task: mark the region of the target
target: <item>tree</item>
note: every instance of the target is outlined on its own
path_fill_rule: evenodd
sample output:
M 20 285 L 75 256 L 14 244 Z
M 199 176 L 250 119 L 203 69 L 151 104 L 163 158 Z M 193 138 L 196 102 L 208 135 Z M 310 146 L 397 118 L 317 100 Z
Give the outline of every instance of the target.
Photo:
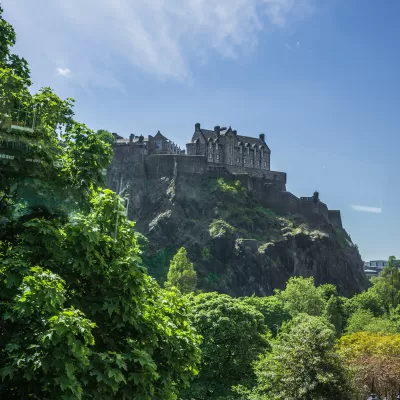
M 333 296 L 337 297 L 337 290 L 335 286 L 331 284 L 322 284 L 317 287 L 318 290 L 322 295 L 326 302 L 327 301 Z
M 27 152 L 40 160 L 38 166 L 8 163 L 1 189 L 0 199 L 7 199 L 0 208 L 0 216 L 8 216 L 2 227 L 0 239 L 0 397 L 4 400 L 26 398 L 49 400 L 55 398 L 70 399 L 175 399 L 180 391 L 196 373 L 200 355 L 199 344 L 200 338 L 188 323 L 190 309 L 188 301 L 174 290 L 162 290 L 141 265 L 140 253 L 134 234 L 134 224 L 126 219 L 122 199 L 111 191 L 100 189 L 104 178 L 102 172 L 111 160 L 112 152 L 111 145 L 85 126 L 73 120 L 72 101 L 59 99 L 48 87 L 33 95 L 28 94 L 29 102 L 39 100 L 42 105 L 39 122 L 34 131 L 16 136 L 11 130 L 1 125 L 0 134 L 19 146 L 25 143 Z M 29 81 L 15 63 L 19 60 L 10 55 L 9 48 L 16 40 L 12 29 L 2 18 L 0 8 L 0 79 L 7 75 L 19 78 L 27 92 Z M 61 167 L 53 167 L 53 161 L 61 162 Z M 17 96 L 19 90 L 8 86 Z
M 374 382 L 377 394 L 384 396 L 387 392 L 391 398 L 395 398 L 398 390 L 398 386 L 400 379 L 400 334 L 388 334 L 364 332 L 358 332 L 342 336 L 339 341 L 337 346 L 338 352 L 352 371 L 352 382 L 356 392 L 364 396 L 368 395 L 372 382 Z
M 379 317 L 375 317 L 372 312 L 368 310 L 363 310 L 361 309 L 354 312 L 350 318 L 346 330 L 347 333 L 361 332 L 382 333 L 394 333 L 398 332 L 398 325 L 387 316 Z
M 354 312 L 358 310 L 366 310 L 372 312 L 374 316 L 380 316 L 384 315 L 385 311 L 385 306 L 384 301 L 379 293 L 377 292 L 374 286 L 365 291 L 356 295 L 354 295 L 346 305 L 346 313 L 350 316 Z
M 238 299 L 234 299 L 227 295 L 214 293 L 206 293 L 195 295 L 190 295 L 192 314 L 191 322 L 197 331 L 204 338 L 201 346 L 202 354 L 202 360 L 199 375 L 191 385 L 190 389 L 181 394 L 182 399 L 202 399 L 206 398 L 221 399 L 236 398 L 231 386 L 241 383 L 246 385 L 251 383 L 254 378 L 251 366 L 261 352 L 268 348 L 270 335 L 262 314 L 253 307 Z
M 376 280 L 374 285 L 374 289 L 378 295 L 382 299 L 385 306 L 387 313 L 391 309 L 395 309 L 400 303 L 400 271 L 396 263 L 396 257 L 392 255 L 389 259 L 388 265 L 384 267 L 380 275 Z
M 285 307 L 292 316 L 294 316 L 300 313 L 306 313 L 310 315 L 316 315 L 314 316 L 322 315 L 325 307 L 325 302 L 323 294 L 314 284 L 314 278 L 292 277 L 287 283 L 285 290 L 276 293 L 281 298 L 285 305 Z
M 277 296 L 272 296 L 260 297 L 252 296 L 250 297 L 245 297 L 241 300 L 246 304 L 248 304 L 254 307 L 263 314 L 265 323 L 271 331 L 274 336 L 275 336 L 284 322 L 291 319 L 289 312 L 285 309 L 283 301 Z
M 255 372 L 257 376 L 257 385 L 248 397 L 252 400 L 295 400 L 299 399 L 310 400 L 343 400 L 352 398 L 345 370 L 340 359 L 334 350 L 335 331 L 333 327 L 323 318 L 303 314 L 299 314 L 283 328 L 272 343 L 272 351 L 264 354 L 255 364 Z
M 341 335 L 343 328 L 343 313 L 341 299 L 337 296 L 332 295 L 327 302 L 323 315 L 335 328 L 337 335 Z
M 196 287 L 197 281 L 197 276 L 196 272 L 193 267 L 193 263 L 188 259 L 186 250 L 183 246 L 182 248 L 180 248 L 171 261 L 165 285 L 166 288 L 177 287 L 181 292 L 186 294 L 194 291 Z

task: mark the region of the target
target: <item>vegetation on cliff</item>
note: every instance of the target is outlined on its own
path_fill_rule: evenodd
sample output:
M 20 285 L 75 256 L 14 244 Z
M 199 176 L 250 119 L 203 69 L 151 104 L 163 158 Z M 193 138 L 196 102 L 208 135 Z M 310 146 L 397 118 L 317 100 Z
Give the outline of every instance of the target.
M 273 288 L 283 288 L 287 280 L 293 275 L 314 276 L 316 284 L 331 283 L 337 285 L 340 293 L 350 295 L 368 287 L 359 253 L 343 228 L 334 228 L 323 220 L 309 221 L 301 215 L 280 215 L 262 206 L 240 182 L 226 178 L 215 178 L 204 176 L 192 177 L 179 176 L 172 178 L 154 179 L 135 194 L 141 199 L 136 212 L 131 208 L 132 217 L 137 220 L 137 229 L 148 238 L 143 257 L 150 272 L 161 283 L 165 281 L 169 262 L 174 251 L 181 247 L 185 247 L 198 275 L 198 288 L 209 291 L 214 290 L 236 296 L 273 294 Z M 170 198 L 166 192 L 174 180 L 174 198 Z M 170 258 L 160 259 L 168 253 Z

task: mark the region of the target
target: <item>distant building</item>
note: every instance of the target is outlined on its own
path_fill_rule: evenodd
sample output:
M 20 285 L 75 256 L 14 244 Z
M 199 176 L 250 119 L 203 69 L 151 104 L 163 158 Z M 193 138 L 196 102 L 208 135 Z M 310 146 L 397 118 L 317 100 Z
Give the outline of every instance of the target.
M 162 154 L 184 154 L 184 150 L 183 150 L 173 142 L 167 138 L 158 131 L 155 136 L 149 135 L 148 136 L 138 135 L 131 134 L 128 139 L 124 138 L 116 133 L 113 133 L 114 139 L 116 145 L 130 145 L 135 146 L 139 149 L 141 149 L 143 155 Z
M 386 260 L 375 260 L 371 261 L 368 261 L 364 262 L 364 271 L 368 278 L 371 279 L 372 277 L 376 277 L 379 276 L 382 271 L 384 267 L 388 265 L 388 261 Z M 395 261 L 399 269 L 400 269 L 400 260 Z
M 187 155 L 201 155 L 206 158 L 208 165 L 218 167 L 224 167 L 233 173 L 246 173 L 253 176 L 264 177 L 271 180 L 271 184 L 280 190 L 286 190 L 286 173 L 275 171 L 270 171 L 270 160 L 271 150 L 265 142 L 265 138 L 264 134 L 260 134 L 258 138 L 241 135 L 230 127 L 225 127 L 215 126 L 213 130 L 201 128 L 200 123 L 196 123 L 194 132 L 190 143 L 186 145 Z

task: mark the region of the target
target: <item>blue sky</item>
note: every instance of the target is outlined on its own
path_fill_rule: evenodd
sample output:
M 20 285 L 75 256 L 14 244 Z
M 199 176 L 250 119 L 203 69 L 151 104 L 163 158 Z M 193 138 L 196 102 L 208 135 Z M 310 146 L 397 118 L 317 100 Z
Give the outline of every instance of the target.
M 307 196 L 317 189 L 329 208 L 341 210 L 345 228 L 359 247 L 363 259 L 387 259 L 391 254 L 400 257 L 399 164 L 400 54 L 399 50 L 400 25 L 398 21 L 400 2 L 396 0 L 377 1 L 338 0 L 150 0 L 3 0 L 5 18 L 14 25 L 18 35 L 16 51 L 29 60 L 35 87 L 52 86 L 60 96 L 76 98 L 76 118 L 94 129 L 104 128 L 122 134 L 154 134 L 158 130 L 182 146 L 190 139 L 197 121 L 205 127 L 231 126 L 241 134 L 258 136 L 263 131 L 271 151 L 272 168 L 288 174 L 288 190 L 299 196 Z

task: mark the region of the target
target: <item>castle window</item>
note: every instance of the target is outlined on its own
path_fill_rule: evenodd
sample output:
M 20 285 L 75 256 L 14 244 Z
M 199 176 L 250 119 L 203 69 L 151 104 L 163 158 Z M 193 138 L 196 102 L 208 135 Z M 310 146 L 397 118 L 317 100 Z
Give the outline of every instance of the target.
M 253 164 L 253 160 L 250 160 L 250 164 Z
M 267 163 L 265 161 L 264 163 L 264 167 L 267 167 Z
M 212 158 L 212 154 L 210 152 L 209 156 L 210 160 Z
M 264 157 L 264 151 L 265 150 L 261 149 L 261 157 Z
M 237 163 L 240 163 L 240 158 L 237 158 Z
M 260 162 L 258 160 L 257 162 L 257 166 L 260 166 Z
M 216 143 L 216 150 L 218 150 L 218 143 Z
M 216 159 L 219 160 L 219 155 L 216 155 Z
M 248 156 L 250 153 L 249 154 L 250 148 L 248 146 L 247 151 Z

